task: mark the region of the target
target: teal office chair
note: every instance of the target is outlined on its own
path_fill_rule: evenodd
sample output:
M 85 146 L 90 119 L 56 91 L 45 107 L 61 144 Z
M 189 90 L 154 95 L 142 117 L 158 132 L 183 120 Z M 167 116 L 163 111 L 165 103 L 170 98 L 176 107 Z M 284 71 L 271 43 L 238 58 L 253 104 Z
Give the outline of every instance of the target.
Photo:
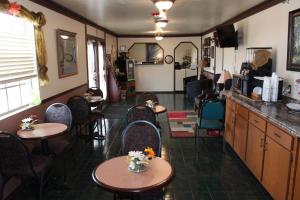
M 224 130 L 225 108 L 225 101 L 223 100 L 216 99 L 212 100 L 205 100 L 202 105 L 201 109 L 198 116 L 199 116 L 199 122 L 198 120 L 195 136 L 195 142 L 197 153 L 198 151 L 198 146 L 197 142 L 198 138 L 209 138 L 212 136 L 209 136 L 207 131 L 210 130 L 219 130 L 219 136 L 221 136 L 221 132 Z M 199 135 L 201 134 L 200 133 L 199 129 L 205 129 L 207 133 Z M 223 140 L 223 152 L 225 149 L 224 144 L 224 137 Z

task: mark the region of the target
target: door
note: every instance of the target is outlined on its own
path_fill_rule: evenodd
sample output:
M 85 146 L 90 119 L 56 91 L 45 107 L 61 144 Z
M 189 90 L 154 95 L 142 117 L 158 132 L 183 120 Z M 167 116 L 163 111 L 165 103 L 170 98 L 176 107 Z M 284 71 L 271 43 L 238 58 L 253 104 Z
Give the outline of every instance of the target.
M 247 136 L 248 130 L 248 120 L 244 119 L 244 118 L 237 114 L 236 117 L 235 125 L 234 138 L 234 149 L 235 151 L 239 156 L 242 160 L 245 160 L 246 156 Z
M 262 170 L 263 161 L 264 147 L 264 142 L 265 134 L 259 129 L 250 123 L 249 122 L 248 132 L 246 160 L 246 163 L 249 168 L 252 172 L 257 178 L 259 180 L 261 180 Z
M 274 141 L 268 137 L 266 139 L 265 155 L 264 162 L 264 168 L 263 172 L 262 183 L 267 190 L 275 200 L 281 200 L 286 199 L 288 186 L 289 176 L 290 172 L 291 156 L 291 152 L 290 152 L 279 144 Z
M 107 75 L 106 68 L 104 60 L 104 48 L 103 44 L 100 40 L 94 39 L 88 39 L 87 44 L 88 64 L 88 79 L 89 87 L 97 87 L 101 89 L 103 93 L 103 98 L 106 99 L 107 95 Z

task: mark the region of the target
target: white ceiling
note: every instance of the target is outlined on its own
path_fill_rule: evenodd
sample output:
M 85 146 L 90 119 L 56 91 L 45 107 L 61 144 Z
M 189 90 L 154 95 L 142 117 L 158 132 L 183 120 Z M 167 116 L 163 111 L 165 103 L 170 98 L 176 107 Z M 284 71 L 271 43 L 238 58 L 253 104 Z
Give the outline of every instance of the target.
M 157 10 L 151 0 L 52 0 L 55 2 L 83 16 L 99 25 L 112 31 L 118 34 L 140 35 L 153 34 L 155 30 L 155 25 L 151 13 Z M 201 33 L 235 16 L 266 0 L 176 0 L 172 8 L 168 12 L 169 23 L 164 30 L 166 34 L 190 34 Z

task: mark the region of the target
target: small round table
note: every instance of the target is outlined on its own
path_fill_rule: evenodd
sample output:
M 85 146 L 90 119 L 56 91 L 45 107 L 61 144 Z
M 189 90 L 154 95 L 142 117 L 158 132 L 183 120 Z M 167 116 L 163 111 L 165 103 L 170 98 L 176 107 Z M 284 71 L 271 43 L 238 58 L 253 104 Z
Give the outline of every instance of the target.
M 159 189 L 161 189 L 170 182 L 174 175 L 174 170 L 172 166 L 165 160 L 161 158 L 157 157 L 149 161 L 149 165 L 147 170 L 143 172 L 137 173 L 132 172 L 128 171 L 128 162 L 126 156 L 121 156 L 106 161 L 97 166 L 93 172 L 92 176 L 95 183 L 102 187 L 115 193 L 125 193 L 138 194 Z
M 34 130 L 21 130 L 17 131 L 17 134 L 20 138 L 25 139 L 40 139 L 41 141 L 41 146 L 43 153 L 47 155 L 48 153 L 48 138 L 63 133 L 67 130 L 67 126 L 65 124 L 57 123 L 41 123 L 34 125 Z
M 159 105 L 155 105 L 153 109 L 152 107 L 153 112 L 156 114 L 158 114 L 163 113 L 167 111 L 166 107 Z

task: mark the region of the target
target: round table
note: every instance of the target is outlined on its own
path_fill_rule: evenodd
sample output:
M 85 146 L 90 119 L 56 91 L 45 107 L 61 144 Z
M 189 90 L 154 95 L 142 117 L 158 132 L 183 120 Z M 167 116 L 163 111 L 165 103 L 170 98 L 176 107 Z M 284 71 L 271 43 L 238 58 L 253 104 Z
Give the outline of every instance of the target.
M 174 175 L 174 170 L 172 166 L 165 160 L 161 158 L 157 157 L 149 161 L 149 165 L 146 171 L 140 173 L 136 173 L 128 171 L 128 165 L 127 156 L 121 156 L 106 161 L 97 166 L 93 172 L 92 176 L 94 181 L 100 186 L 116 193 L 131 193 L 136 194 L 150 191 L 154 190 L 161 189 L 168 184 Z
M 17 134 L 20 138 L 25 139 L 40 139 L 41 141 L 41 147 L 44 154 L 48 154 L 48 138 L 63 133 L 67 130 L 67 126 L 65 124 L 57 123 L 41 123 L 39 124 L 35 124 L 33 130 L 21 130 L 17 131 Z
M 156 114 L 158 114 L 163 113 L 167 111 L 166 107 L 159 105 L 155 105 L 153 109 L 152 107 L 153 112 Z

